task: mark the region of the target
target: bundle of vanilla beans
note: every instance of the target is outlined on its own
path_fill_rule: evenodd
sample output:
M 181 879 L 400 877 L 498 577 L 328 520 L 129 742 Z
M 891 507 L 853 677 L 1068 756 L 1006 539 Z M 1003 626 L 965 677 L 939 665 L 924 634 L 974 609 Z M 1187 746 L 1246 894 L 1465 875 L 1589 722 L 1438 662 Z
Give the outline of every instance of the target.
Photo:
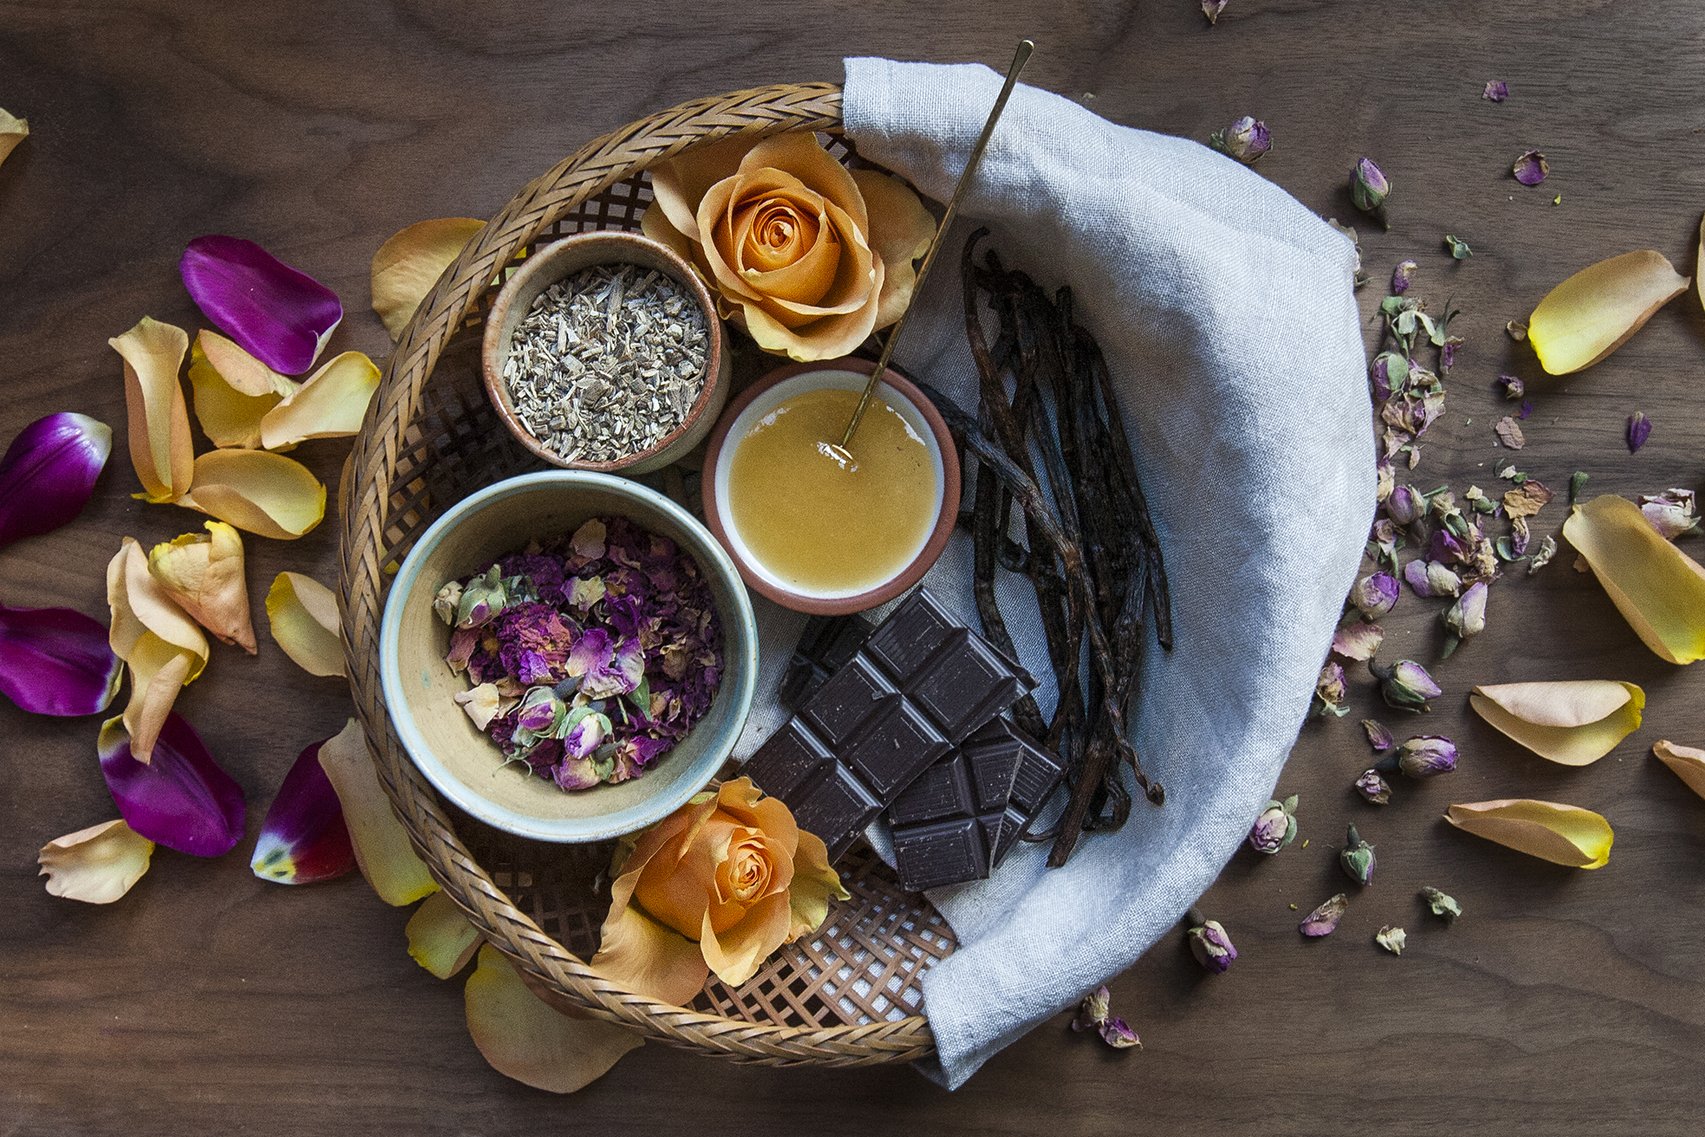
M 1004 652 L 1016 654 L 994 593 L 996 570 L 1021 574 L 1034 589 L 1059 690 L 1059 701 L 1050 721 L 1029 696 L 1013 712 L 1019 725 L 1059 754 L 1067 771 L 1068 803 L 1053 831 L 1029 838 L 1052 841 L 1049 866 L 1064 865 L 1084 830 L 1117 828 L 1128 818 L 1131 802 L 1120 769 L 1127 763 L 1151 803 L 1163 802 L 1163 787 L 1145 776 L 1129 736 L 1127 716 L 1136 693 L 1150 622 L 1159 645 L 1171 649 L 1171 615 L 1164 566 L 1102 354 L 1092 337 L 1073 321 L 1072 295 L 1065 287 L 1050 296 L 1023 272 L 1006 270 L 992 250 L 978 266 L 975 250 L 988 231 L 979 228 L 967 241 L 962 259 L 966 329 L 981 383 L 977 421 L 929 391 L 960 444 L 967 480 L 975 469 L 973 509 L 960 519 L 975 538 L 975 594 L 986 637 Z M 984 302 L 998 320 L 999 333 L 991 347 L 985 335 L 980 308 Z M 1022 523 L 1011 523 L 1015 505 Z

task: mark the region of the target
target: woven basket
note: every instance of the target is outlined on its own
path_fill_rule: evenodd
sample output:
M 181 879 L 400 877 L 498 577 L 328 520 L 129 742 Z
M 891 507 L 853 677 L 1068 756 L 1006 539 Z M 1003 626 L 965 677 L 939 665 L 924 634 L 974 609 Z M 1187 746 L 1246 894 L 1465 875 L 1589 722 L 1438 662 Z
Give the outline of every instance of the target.
M 383 782 L 415 847 L 443 888 L 491 943 L 503 951 L 536 992 L 560 1008 L 630 1025 L 648 1037 L 734 1059 L 771 1065 L 857 1066 L 918 1059 L 932 1053 L 933 1041 L 922 1011 L 921 976 L 956 947 L 951 929 L 921 897 L 903 891 L 885 866 L 866 850 L 839 865 L 852 898 L 835 906 L 817 935 L 784 948 L 749 982 L 735 989 L 712 979 L 689 1008 L 662 1004 L 613 984 L 588 965 L 609 898 L 602 877 L 610 847 L 545 845 L 514 838 L 482 826 L 441 801 L 407 758 L 389 722 L 380 693 L 378 631 L 391 572 L 435 516 L 476 488 L 537 466 L 502 427 L 480 389 L 479 352 L 482 322 L 505 270 L 540 244 L 585 229 L 635 229 L 651 197 L 646 170 L 690 147 L 737 135 L 762 136 L 799 128 L 839 136 L 841 95 L 837 84 L 774 85 L 690 102 L 603 136 L 525 187 L 483 230 L 440 279 L 398 343 L 347 470 L 340 560 L 345 647 L 355 702 Z

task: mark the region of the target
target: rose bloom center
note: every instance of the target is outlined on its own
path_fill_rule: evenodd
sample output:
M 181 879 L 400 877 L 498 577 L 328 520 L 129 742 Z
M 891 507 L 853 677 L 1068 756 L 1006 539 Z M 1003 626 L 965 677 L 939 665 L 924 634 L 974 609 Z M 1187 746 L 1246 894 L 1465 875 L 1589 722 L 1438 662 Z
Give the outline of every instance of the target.
M 724 899 L 746 904 L 753 903 L 768 893 L 772 877 L 772 869 L 763 837 L 749 830 L 748 834 L 731 841 L 727 859 L 723 862 L 720 884 Z

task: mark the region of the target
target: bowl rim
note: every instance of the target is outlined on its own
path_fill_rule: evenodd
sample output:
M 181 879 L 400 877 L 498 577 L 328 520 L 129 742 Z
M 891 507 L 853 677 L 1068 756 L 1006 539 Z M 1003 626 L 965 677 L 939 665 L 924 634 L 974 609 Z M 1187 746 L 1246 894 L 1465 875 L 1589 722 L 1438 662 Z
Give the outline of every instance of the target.
M 456 502 L 422 533 L 403 560 L 387 593 L 380 623 L 379 685 L 386 712 L 401 746 L 420 773 L 446 800 L 476 820 L 516 836 L 555 844 L 587 844 L 614 839 L 661 821 L 705 788 L 727 761 L 744 730 L 755 698 L 758 666 L 758 635 L 754 610 L 734 562 L 705 526 L 670 498 L 633 480 L 598 471 L 555 469 L 517 475 L 490 484 Z M 719 697 L 726 689 L 735 702 L 726 747 L 709 747 L 699 761 L 703 773 L 681 778 L 672 792 L 652 794 L 624 813 L 622 822 L 608 823 L 606 814 L 590 818 L 538 819 L 498 806 L 452 773 L 435 755 L 411 713 L 397 713 L 410 705 L 397 664 L 403 608 L 400 598 L 417 586 L 427 555 L 455 525 L 484 507 L 520 491 L 543 485 L 571 489 L 592 485 L 632 497 L 658 508 L 696 540 L 691 552 L 711 561 L 714 571 L 730 582 L 736 612 L 718 611 L 724 622 L 724 664 Z M 740 625 L 739 643 L 729 632 L 730 615 Z
M 539 247 L 502 283 L 485 318 L 480 357 L 482 381 L 488 400 L 512 436 L 533 455 L 560 469 L 614 474 L 658 456 L 694 428 L 712 401 L 716 388 L 723 384 L 723 361 L 727 353 L 726 338 L 713 296 L 693 266 L 669 246 L 643 234 L 624 230 L 585 230 Z M 671 276 L 692 293 L 706 322 L 709 342 L 701 388 L 680 425 L 650 447 L 606 462 L 567 460 L 543 444 L 521 421 L 498 361 L 506 346 L 499 342 L 499 332 L 521 288 L 533 278 L 552 271 L 562 249 L 608 244 L 613 254 L 602 263 L 638 263 L 620 254 L 625 249 L 642 248 L 669 266 Z M 573 272 L 557 275 L 559 281 Z
M 957 449 L 944 417 L 918 386 L 891 366 L 884 369 L 882 384 L 911 403 L 928 425 L 941 458 L 943 480 L 941 509 L 932 531 L 916 557 L 891 579 L 861 593 L 839 597 L 818 597 L 784 588 L 757 572 L 737 550 L 727 531 L 717 493 L 716 466 L 733 425 L 745 409 L 761 395 L 787 380 L 816 371 L 844 371 L 868 376 L 875 362 L 850 355 L 828 360 L 792 362 L 778 366 L 749 385 L 729 402 L 708 438 L 701 475 L 701 495 L 706 524 L 749 587 L 786 608 L 813 615 L 845 615 L 865 611 L 897 597 L 917 583 L 941 555 L 956 525 L 961 496 L 961 468 Z

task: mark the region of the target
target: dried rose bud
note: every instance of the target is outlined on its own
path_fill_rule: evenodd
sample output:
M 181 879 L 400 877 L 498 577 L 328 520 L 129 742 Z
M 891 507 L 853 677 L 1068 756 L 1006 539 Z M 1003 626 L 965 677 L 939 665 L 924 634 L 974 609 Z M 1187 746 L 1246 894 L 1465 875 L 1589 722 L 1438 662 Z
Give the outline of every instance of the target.
M 536 735 L 546 735 L 552 733 L 561 722 L 566 712 L 565 704 L 550 687 L 536 686 L 527 691 L 516 711 L 516 725 L 518 729 Z
M 1406 484 L 1394 488 L 1386 504 L 1386 511 L 1391 520 L 1399 526 L 1407 528 L 1424 516 L 1427 508 L 1427 500 L 1424 494 L 1413 486 Z
M 1536 150 L 1528 150 L 1519 156 L 1512 165 L 1511 172 L 1515 179 L 1522 185 L 1532 187 L 1544 181 L 1549 172 L 1549 166 L 1544 154 Z
M 1407 739 L 1397 747 L 1398 766 L 1402 773 L 1413 778 L 1421 778 L 1453 772 L 1457 765 L 1458 752 L 1453 740 L 1443 736 L 1418 736 Z
M 1142 1044 L 1135 1031 L 1131 1029 L 1121 1017 L 1111 1015 L 1100 1027 L 1098 1033 L 1105 1044 L 1114 1049 L 1142 1049 Z
M 1383 926 L 1375 935 L 1376 943 L 1395 955 L 1401 955 L 1406 943 L 1406 933 L 1402 927 Z
M 452 580 L 443 585 L 435 595 L 433 603 L 434 614 L 448 626 L 454 627 L 457 621 L 459 606 L 463 590 L 462 586 L 458 581 Z
M 1525 382 L 1515 375 L 1501 374 L 1496 379 L 1504 398 L 1514 401 L 1523 399 L 1525 394 Z
M 1227 5 L 1230 0 L 1201 0 L 1201 9 L 1210 26 L 1216 24 L 1219 16 Z
M 1486 83 L 1482 95 L 1484 99 L 1497 103 L 1501 103 L 1507 99 L 1509 95 L 1507 83 L 1501 80 L 1493 80 Z
M 1252 165 L 1271 149 L 1270 133 L 1264 122 L 1245 115 L 1237 120 L 1224 130 L 1211 132 L 1209 141 L 1213 148 L 1246 165 Z
M 1451 923 L 1462 914 L 1462 909 L 1455 899 L 1435 888 L 1428 886 L 1420 889 L 1420 896 L 1428 903 L 1433 914 Z
M 1338 926 L 1348 907 L 1348 896 L 1340 892 L 1328 899 L 1307 915 L 1299 924 L 1299 931 L 1306 937 L 1317 938 L 1331 934 Z
M 1444 654 L 1447 658 L 1459 643 L 1479 634 L 1485 628 L 1485 612 L 1489 589 L 1485 581 L 1477 581 L 1467 587 L 1457 601 L 1444 611 L 1441 618 L 1447 630 L 1447 638 Z
M 1370 669 L 1380 681 L 1382 698 L 1393 708 L 1415 711 L 1430 710 L 1428 700 L 1441 694 L 1442 690 L 1422 665 L 1412 660 L 1401 660 L 1390 667 L 1382 668 L 1370 661 Z
M 1376 864 L 1373 845 L 1362 840 L 1353 824 L 1347 827 L 1346 845 L 1340 852 L 1340 864 L 1347 876 L 1360 885 L 1370 885 Z
M 1400 589 L 1399 583 L 1395 576 L 1379 570 L 1362 578 L 1352 588 L 1349 599 L 1351 604 L 1367 619 L 1375 619 L 1390 612 L 1398 600 Z
M 1334 661 L 1328 661 L 1322 668 L 1318 678 L 1310 713 L 1319 718 L 1328 714 L 1339 717 L 1347 713 L 1347 708 L 1342 705 L 1347 693 L 1347 680 L 1342 665 Z
M 1378 770 L 1370 768 L 1362 773 L 1353 785 L 1356 790 L 1369 804 L 1384 805 L 1390 803 L 1391 787 Z
M 1448 336 L 1439 347 L 1439 365 L 1441 372 L 1448 372 L 1454 365 L 1457 353 L 1466 341 L 1460 336 Z
M 1272 855 L 1293 841 L 1297 833 L 1297 824 L 1294 813 L 1298 803 L 1298 795 L 1292 795 L 1281 801 L 1272 799 L 1257 818 L 1248 837 L 1248 845 L 1259 854 Z
M 1108 1020 L 1110 1012 L 1110 990 L 1103 984 L 1095 991 L 1084 997 L 1077 1013 L 1070 1025 L 1072 1030 L 1081 1031 L 1097 1029 Z
M 1460 260 L 1468 259 L 1473 255 L 1472 250 L 1467 242 L 1454 235 L 1448 234 L 1443 238 L 1443 242 L 1453 259 Z
M 1407 563 L 1403 571 L 1404 578 L 1417 595 L 1424 598 L 1458 595 L 1462 588 L 1462 577 L 1447 565 L 1437 561 L 1418 560 Z
M 1668 540 L 1674 540 L 1681 535 L 1699 529 L 1700 519 L 1696 511 L 1696 501 L 1694 492 L 1683 488 L 1671 488 L 1658 495 L 1640 495 L 1638 499 L 1641 511 L 1658 533 Z
M 1188 924 L 1187 939 L 1192 953 L 1204 969 L 1212 973 L 1221 974 L 1228 970 L 1237 957 L 1237 952 L 1224 927 L 1217 921 L 1204 919 L 1199 909 L 1192 908 L 1187 915 Z
M 509 603 L 506 587 L 501 577 L 499 566 L 494 564 L 486 573 L 471 579 L 461 592 L 458 602 L 456 627 L 463 629 L 482 626 L 501 613 Z
M 1394 746 L 1394 740 L 1390 731 L 1376 720 L 1364 719 L 1360 724 L 1372 749 L 1377 752 L 1383 752 L 1390 749 Z
M 1403 295 L 1411 285 L 1414 275 L 1418 270 L 1418 265 L 1416 261 L 1406 259 L 1398 264 L 1394 270 L 1391 283 L 1391 292 L 1395 295 Z
M 1363 157 L 1357 163 L 1351 174 L 1350 185 L 1352 200 L 1357 209 L 1375 216 L 1385 228 L 1389 228 L 1385 205 L 1392 187 L 1390 181 L 1371 159 Z
M 1652 430 L 1652 425 L 1650 420 L 1643 412 L 1637 411 L 1627 419 L 1626 440 L 1629 453 L 1637 452 L 1646 442 Z

